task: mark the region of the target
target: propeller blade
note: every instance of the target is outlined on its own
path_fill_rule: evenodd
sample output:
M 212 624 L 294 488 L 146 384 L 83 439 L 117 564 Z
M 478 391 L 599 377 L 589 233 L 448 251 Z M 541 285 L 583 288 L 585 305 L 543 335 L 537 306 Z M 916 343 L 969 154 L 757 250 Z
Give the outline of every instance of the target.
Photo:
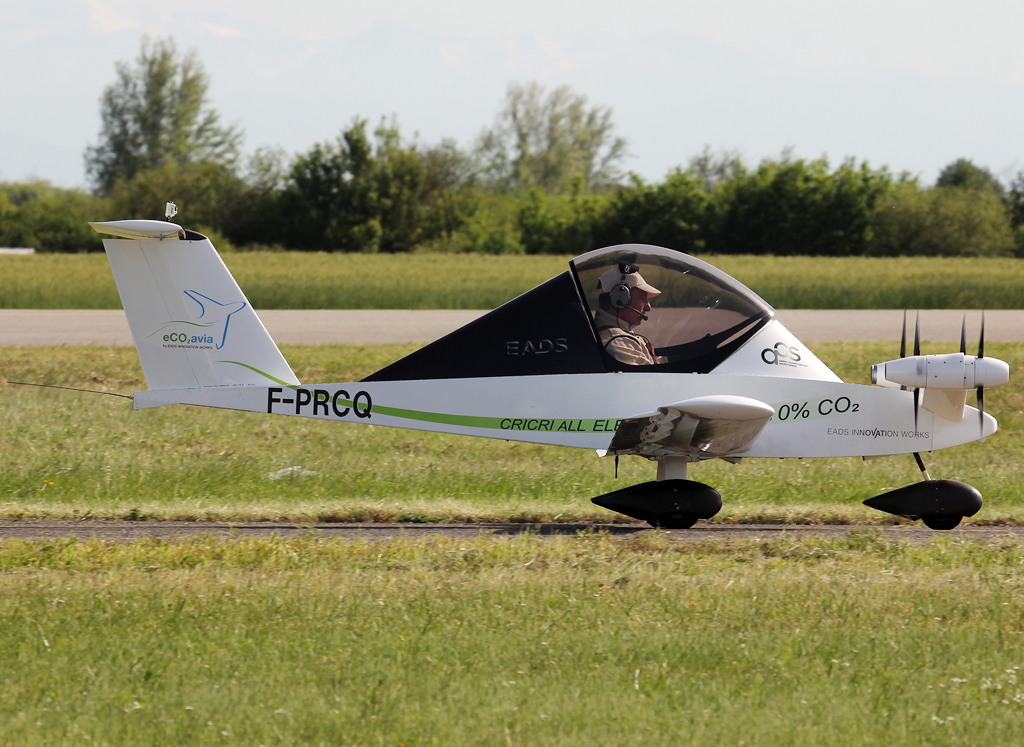
M 918 430 L 920 391 L 918 388 L 913 389 L 914 413 L 914 426 L 915 434 Z M 915 327 L 914 354 L 915 357 L 920 355 L 920 312 L 918 311 L 916 315 Z
M 978 358 L 984 358 L 984 334 L 985 320 L 984 309 L 982 312 L 981 329 L 979 341 L 979 347 Z
M 979 413 L 979 423 L 982 434 L 984 430 L 984 387 L 980 385 L 977 389 L 977 401 Z M 984 310 L 982 310 L 981 327 L 979 341 L 978 355 L 977 358 L 980 359 L 984 357 L 984 333 L 985 319 Z
M 964 314 L 962 325 L 961 339 L 960 346 L 960 350 L 961 354 L 966 355 L 966 314 Z
M 902 331 L 900 351 L 900 358 L 906 358 L 906 320 L 907 312 L 908 311 L 904 310 Z

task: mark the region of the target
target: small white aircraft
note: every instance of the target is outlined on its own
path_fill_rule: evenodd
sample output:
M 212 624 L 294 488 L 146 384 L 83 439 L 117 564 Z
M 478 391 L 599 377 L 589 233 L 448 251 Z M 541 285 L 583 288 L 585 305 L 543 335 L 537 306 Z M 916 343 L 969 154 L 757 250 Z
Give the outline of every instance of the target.
M 599 249 L 574 258 L 566 271 L 446 336 L 356 383 L 301 384 L 206 236 L 163 221 L 131 220 L 90 224 L 102 234 L 109 259 L 149 388 L 134 394 L 134 409 L 185 404 L 594 449 L 602 456 L 638 455 L 656 462 L 658 479 L 593 498 L 596 504 L 661 527 L 686 528 L 719 512 L 722 498 L 712 487 L 686 479 L 688 463 L 715 458 L 733 462 L 755 457 L 794 458 L 914 454 L 925 480 L 864 501 L 876 509 L 924 521 L 932 529 L 952 529 L 981 508 L 981 493 L 962 482 L 930 479 L 919 454 L 980 440 L 997 432 L 996 419 L 983 412 L 983 389 L 1008 383 L 1009 364 L 983 355 L 984 319 L 977 357 L 966 354 L 964 333 L 959 354 L 921 356 L 917 331 L 912 356 L 906 357 L 906 320 L 899 359 L 872 366 L 872 386 L 844 383 L 774 317 L 774 309 L 744 285 L 704 261 L 666 248 L 632 244 Z M 977 390 L 979 409 L 966 405 L 967 392 Z

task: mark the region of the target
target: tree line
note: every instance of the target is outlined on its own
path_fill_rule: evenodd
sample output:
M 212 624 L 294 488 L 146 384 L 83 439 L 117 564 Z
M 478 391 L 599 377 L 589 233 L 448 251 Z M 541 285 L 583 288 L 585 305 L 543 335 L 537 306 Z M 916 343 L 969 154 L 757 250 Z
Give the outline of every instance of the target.
M 536 83 L 512 84 L 494 122 L 466 149 L 450 139 L 431 145 L 403 136 L 396 120 L 352 120 L 337 137 L 294 155 L 277 148 L 262 148 L 243 157 L 241 129 L 223 122 L 207 101 L 208 78 L 195 52 L 180 55 L 171 39 L 145 40 L 135 63 L 117 63 L 115 79 L 100 98 L 101 128 L 98 141 L 83 154 L 91 190 L 61 189 L 43 182 L 0 183 L 0 246 L 32 246 L 50 252 L 95 251 L 102 246 L 85 221 L 121 218 L 162 218 L 165 201 L 177 202 L 183 224 L 210 235 L 220 248 L 270 248 L 354 252 L 580 253 L 611 244 L 632 242 L 656 244 L 695 253 L 842 256 L 912 256 L 919 255 L 1024 256 L 1024 171 L 1005 186 L 986 169 L 962 157 L 945 167 L 934 186 L 923 186 L 917 178 L 849 159 L 834 167 L 825 159 L 804 160 L 787 153 L 750 167 L 735 153 L 701 152 L 654 184 L 625 171 L 628 143 L 615 133 L 610 111 L 564 86 L 548 90 Z

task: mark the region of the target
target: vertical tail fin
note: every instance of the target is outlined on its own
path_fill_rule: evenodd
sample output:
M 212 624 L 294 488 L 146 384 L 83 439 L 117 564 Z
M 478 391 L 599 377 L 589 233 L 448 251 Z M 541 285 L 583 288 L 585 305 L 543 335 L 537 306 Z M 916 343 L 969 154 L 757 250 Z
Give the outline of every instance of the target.
M 295 385 L 299 382 L 208 238 L 163 221 L 116 221 L 90 224 L 97 232 L 122 237 L 103 241 L 147 383 L 150 390 L 269 384 Z

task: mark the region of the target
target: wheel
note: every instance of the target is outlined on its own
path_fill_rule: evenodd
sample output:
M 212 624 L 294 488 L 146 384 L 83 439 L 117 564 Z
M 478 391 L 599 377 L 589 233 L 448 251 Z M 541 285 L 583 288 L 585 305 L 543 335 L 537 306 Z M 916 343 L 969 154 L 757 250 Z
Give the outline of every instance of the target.
M 921 517 L 924 524 L 931 529 L 936 530 L 952 530 L 959 524 L 963 517 L 961 516 L 947 516 L 931 515 Z
M 689 529 L 698 521 L 699 517 L 691 515 L 677 514 L 670 515 L 649 519 L 648 522 L 652 527 L 667 529 Z

